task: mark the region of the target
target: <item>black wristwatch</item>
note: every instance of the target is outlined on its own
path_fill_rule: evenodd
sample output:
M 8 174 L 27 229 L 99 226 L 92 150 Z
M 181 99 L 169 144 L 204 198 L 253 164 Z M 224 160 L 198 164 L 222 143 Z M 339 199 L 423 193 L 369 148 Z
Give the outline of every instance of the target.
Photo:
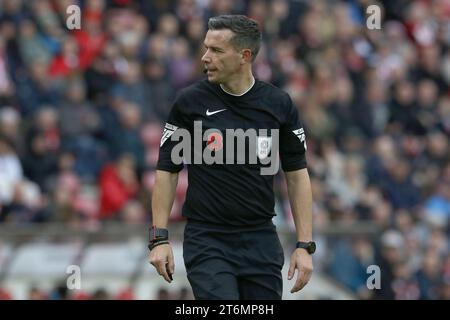
M 312 241 L 308 242 L 304 242 L 298 241 L 296 245 L 296 248 L 302 248 L 306 250 L 309 254 L 313 254 L 316 250 L 316 243 Z
M 169 234 L 167 229 L 159 228 L 155 227 L 157 226 L 152 226 L 149 231 L 149 242 L 152 243 L 158 241 L 168 240 Z
M 165 244 L 169 244 L 168 237 L 168 230 L 166 229 L 160 228 L 156 228 L 156 226 L 152 226 L 149 231 L 149 242 L 148 247 L 150 251 L 155 247 L 159 245 Z

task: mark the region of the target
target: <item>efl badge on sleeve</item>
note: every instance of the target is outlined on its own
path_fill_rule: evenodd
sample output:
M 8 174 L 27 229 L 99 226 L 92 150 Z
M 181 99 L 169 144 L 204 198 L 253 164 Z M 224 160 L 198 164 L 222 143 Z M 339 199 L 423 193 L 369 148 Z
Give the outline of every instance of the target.
M 160 147 L 164 146 L 163 145 L 170 137 L 178 128 L 178 127 L 168 123 L 166 123 L 161 139 L 160 143 Z

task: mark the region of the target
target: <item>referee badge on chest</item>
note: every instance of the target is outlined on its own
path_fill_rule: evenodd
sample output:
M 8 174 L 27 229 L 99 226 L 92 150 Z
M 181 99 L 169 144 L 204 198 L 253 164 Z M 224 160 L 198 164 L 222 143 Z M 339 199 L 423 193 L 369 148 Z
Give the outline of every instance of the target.
M 264 159 L 268 157 L 272 146 L 272 137 L 262 136 L 258 136 L 257 139 L 257 155 L 260 160 Z

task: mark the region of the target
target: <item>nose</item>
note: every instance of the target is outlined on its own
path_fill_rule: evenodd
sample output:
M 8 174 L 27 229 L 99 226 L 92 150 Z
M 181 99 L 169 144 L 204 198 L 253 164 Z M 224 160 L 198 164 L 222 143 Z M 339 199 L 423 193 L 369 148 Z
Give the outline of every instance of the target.
M 203 63 L 207 63 L 211 62 L 211 59 L 208 54 L 209 50 L 207 50 L 202 57 L 201 60 Z

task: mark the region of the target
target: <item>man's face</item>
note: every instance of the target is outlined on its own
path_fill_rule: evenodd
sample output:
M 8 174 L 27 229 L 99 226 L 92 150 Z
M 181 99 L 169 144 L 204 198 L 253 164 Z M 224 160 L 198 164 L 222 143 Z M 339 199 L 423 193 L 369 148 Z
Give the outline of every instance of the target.
M 230 42 L 233 36 L 233 32 L 227 28 L 222 30 L 209 30 L 206 35 L 204 42 L 206 51 L 201 60 L 207 70 L 208 81 L 215 83 L 226 83 L 234 75 L 239 71 L 243 57 L 241 53 L 236 50 Z

